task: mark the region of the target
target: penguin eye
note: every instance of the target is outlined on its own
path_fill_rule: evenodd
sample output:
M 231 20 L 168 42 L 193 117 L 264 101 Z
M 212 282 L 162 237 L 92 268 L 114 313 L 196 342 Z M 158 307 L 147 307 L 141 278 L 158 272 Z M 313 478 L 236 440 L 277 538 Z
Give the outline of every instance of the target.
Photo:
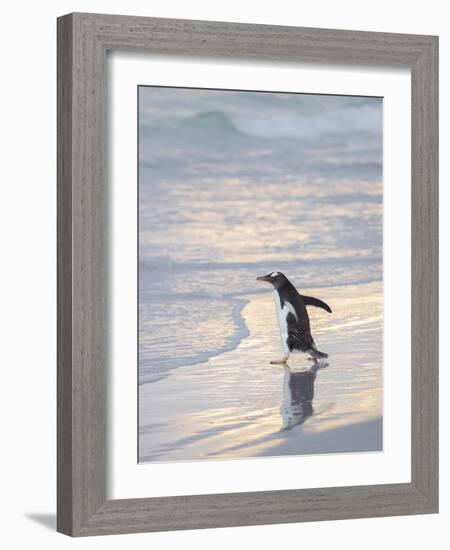
M 276 278 L 278 276 L 278 272 L 273 272 L 271 275 L 272 278 Z

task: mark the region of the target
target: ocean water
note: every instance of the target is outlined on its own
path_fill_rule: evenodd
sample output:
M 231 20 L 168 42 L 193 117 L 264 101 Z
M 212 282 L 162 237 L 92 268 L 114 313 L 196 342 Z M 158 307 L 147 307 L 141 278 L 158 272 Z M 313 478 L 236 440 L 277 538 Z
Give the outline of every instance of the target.
M 382 281 L 382 99 L 376 98 L 139 87 L 139 380 L 142 385 L 169 376 L 172 369 L 202 362 L 236 347 L 249 334 L 242 312 L 249 295 L 268 291 L 264 285 L 255 280 L 256 276 L 275 270 L 283 271 L 298 288 L 336 287 Z

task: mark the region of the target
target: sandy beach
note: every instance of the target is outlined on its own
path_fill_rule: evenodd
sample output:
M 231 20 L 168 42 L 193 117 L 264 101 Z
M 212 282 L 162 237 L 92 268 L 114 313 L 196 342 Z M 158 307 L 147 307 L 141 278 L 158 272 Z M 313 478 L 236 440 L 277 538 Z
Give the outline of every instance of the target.
M 332 306 L 333 314 L 309 307 L 313 334 L 318 348 L 330 354 L 326 361 L 315 365 L 303 354 L 291 357 L 287 366 L 271 365 L 270 360 L 280 358 L 280 345 L 271 291 L 245 296 L 246 304 L 241 313 L 248 334 L 235 348 L 210 358 L 204 362 L 175 369 L 164 378 L 154 382 L 141 384 L 139 388 L 139 458 L 141 462 L 240 458 L 262 456 L 297 455 L 316 453 L 382 451 L 382 282 L 303 290 L 305 294 L 319 296 Z

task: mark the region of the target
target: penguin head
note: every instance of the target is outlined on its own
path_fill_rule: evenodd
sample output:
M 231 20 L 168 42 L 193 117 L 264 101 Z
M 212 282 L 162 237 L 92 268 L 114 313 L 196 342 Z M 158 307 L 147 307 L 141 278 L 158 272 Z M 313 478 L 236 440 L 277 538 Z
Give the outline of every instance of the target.
M 282 273 L 277 271 L 270 273 L 266 275 L 257 277 L 257 280 L 261 281 L 268 282 L 274 286 L 277 289 L 284 285 L 288 280 L 286 276 Z

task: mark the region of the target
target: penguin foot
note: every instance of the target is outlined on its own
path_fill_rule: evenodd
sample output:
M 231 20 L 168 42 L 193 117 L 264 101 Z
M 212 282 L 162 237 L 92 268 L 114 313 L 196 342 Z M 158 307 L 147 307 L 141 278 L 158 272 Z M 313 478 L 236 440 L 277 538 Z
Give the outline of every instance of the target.
M 282 359 L 278 360 L 274 360 L 270 361 L 270 364 L 280 364 L 284 365 L 287 364 L 287 357 L 283 357 Z

